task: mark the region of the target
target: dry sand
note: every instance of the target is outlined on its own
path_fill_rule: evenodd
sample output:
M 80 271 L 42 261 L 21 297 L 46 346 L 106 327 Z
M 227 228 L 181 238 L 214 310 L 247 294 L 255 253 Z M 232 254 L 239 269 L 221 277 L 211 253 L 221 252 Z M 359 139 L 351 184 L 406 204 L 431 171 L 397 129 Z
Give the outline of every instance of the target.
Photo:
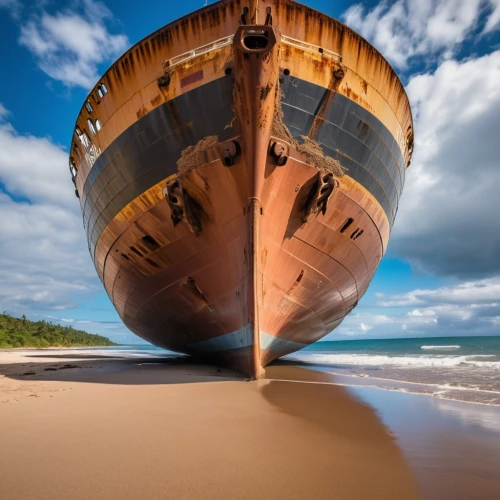
M 168 499 L 417 499 L 413 477 L 394 438 L 370 407 L 339 386 L 313 383 L 330 380 L 325 376 L 294 367 L 274 367 L 268 371 L 269 380 L 249 382 L 232 372 L 172 359 L 141 361 L 82 357 L 67 351 L 62 359 L 28 357 L 24 354 L 0 353 L 0 499 Z

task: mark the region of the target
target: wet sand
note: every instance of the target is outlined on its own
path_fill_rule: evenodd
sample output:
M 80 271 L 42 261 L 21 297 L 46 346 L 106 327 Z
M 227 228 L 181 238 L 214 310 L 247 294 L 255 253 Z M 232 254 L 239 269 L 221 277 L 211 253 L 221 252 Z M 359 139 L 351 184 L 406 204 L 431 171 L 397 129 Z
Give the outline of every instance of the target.
M 446 458 L 431 446 L 415 445 L 419 438 L 405 432 L 404 414 L 396 412 L 384 414 L 381 408 L 406 408 L 407 402 L 368 401 L 384 391 L 372 389 L 368 396 L 331 383 L 331 375 L 289 366 L 275 366 L 267 370 L 268 380 L 249 382 L 237 373 L 208 366 L 190 364 L 177 358 L 121 360 L 67 351 L 40 358 L 0 354 L 0 420 L 1 438 L 0 469 L 0 499 L 133 499 L 137 498 L 208 499 L 394 499 L 431 498 L 496 498 L 500 496 L 461 496 L 451 479 L 435 497 L 422 465 L 432 465 L 434 458 L 444 474 L 457 475 L 454 465 L 447 470 Z M 474 485 L 483 495 L 499 491 L 500 478 L 490 478 L 487 466 Z M 469 434 L 468 448 L 482 450 L 480 437 Z M 450 429 L 447 440 L 453 441 L 463 429 Z M 425 405 L 417 404 L 412 409 L 414 419 Z M 421 455 L 409 453 L 411 447 L 420 449 Z M 494 454 L 488 457 L 492 466 L 496 459 Z M 410 398 L 427 397 L 398 394 Z
M 482 499 L 487 500 L 500 499 L 500 407 L 446 400 L 424 395 L 418 395 L 378 389 L 354 388 L 351 391 L 374 408 L 382 420 L 394 433 L 410 467 L 416 476 L 422 496 L 426 499 Z

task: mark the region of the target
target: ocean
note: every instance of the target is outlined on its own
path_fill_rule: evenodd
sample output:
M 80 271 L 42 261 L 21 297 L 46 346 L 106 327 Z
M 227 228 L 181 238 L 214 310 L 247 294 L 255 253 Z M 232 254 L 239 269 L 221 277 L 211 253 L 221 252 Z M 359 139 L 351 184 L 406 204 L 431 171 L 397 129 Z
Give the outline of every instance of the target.
M 328 372 L 336 375 L 337 382 L 346 385 L 378 387 L 385 389 L 431 395 L 438 398 L 493 405 L 500 405 L 500 337 L 437 337 L 431 338 L 333 341 L 329 342 L 319 342 L 281 359 L 304 367 Z

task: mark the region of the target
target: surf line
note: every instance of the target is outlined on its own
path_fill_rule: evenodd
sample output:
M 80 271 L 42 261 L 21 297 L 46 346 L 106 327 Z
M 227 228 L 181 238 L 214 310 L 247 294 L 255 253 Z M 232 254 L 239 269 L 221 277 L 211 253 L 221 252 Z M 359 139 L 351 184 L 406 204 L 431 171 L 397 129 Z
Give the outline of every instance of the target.
M 490 393 L 500 395 L 500 392 L 491 390 L 471 388 L 438 384 L 434 384 L 414 382 L 399 380 L 374 377 L 360 377 L 357 375 L 351 375 L 337 374 L 344 377 L 350 377 L 354 379 L 373 380 L 377 380 L 396 383 L 435 387 L 447 391 L 451 391 L 455 390 L 462 391 L 479 392 Z M 263 379 L 262 382 L 270 382 L 274 381 L 279 382 L 287 382 L 307 384 L 326 385 L 346 386 L 351 387 L 355 386 L 382 389 L 387 389 L 386 387 L 374 385 L 363 385 L 335 382 L 313 381 L 307 381 L 284 379 Z M 421 395 L 428 395 L 427 392 Z

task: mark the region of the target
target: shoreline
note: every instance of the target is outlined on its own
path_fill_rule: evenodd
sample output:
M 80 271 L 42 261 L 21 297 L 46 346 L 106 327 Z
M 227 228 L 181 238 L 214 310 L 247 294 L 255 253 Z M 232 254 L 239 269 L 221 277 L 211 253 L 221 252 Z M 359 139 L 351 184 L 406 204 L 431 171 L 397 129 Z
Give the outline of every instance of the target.
M 404 388 L 392 387 L 387 387 L 383 385 L 386 383 L 392 383 L 392 384 L 427 387 L 433 387 L 447 391 L 453 391 L 492 394 L 497 395 L 500 399 L 500 392 L 483 389 L 476 389 L 464 387 L 441 384 L 423 383 L 378 377 L 368 376 L 364 376 L 353 374 L 349 375 L 336 372 L 328 372 L 333 376 L 339 379 L 348 378 L 354 381 L 350 383 L 334 382 L 331 383 L 348 387 L 361 387 L 373 389 L 385 390 L 391 392 L 398 392 L 429 397 L 443 400 L 444 401 L 453 401 L 465 404 L 477 405 L 493 407 L 500 407 L 500 402 L 487 402 L 473 401 L 462 399 L 456 399 L 451 397 L 441 396 L 435 393 L 425 392 L 408 391 Z M 380 381 L 381 384 L 368 385 L 361 383 L 354 383 L 356 379 L 371 381 L 369 380 Z
M 500 407 L 500 391 L 454 385 L 450 385 L 445 383 L 417 382 L 395 378 L 378 377 L 371 374 L 336 371 L 332 371 L 330 366 L 293 360 L 284 359 L 273 363 L 269 366 L 291 366 L 329 375 L 329 382 L 324 382 L 345 387 L 361 387 L 426 396 L 445 401 L 453 401 L 461 403 L 491 407 Z M 95 346 L 83 347 L 79 346 L 67 347 L 32 348 L 14 348 L 0 349 L 0 364 L 11 361 L 1 355 L 6 354 L 13 355 L 17 362 L 33 363 L 34 359 L 24 359 L 21 352 L 57 352 L 51 359 L 59 359 L 62 353 L 73 351 L 111 351 L 109 355 L 102 355 L 102 358 L 112 359 L 135 360 L 142 357 L 146 359 L 178 359 L 188 363 L 192 362 L 196 364 L 191 358 L 181 354 L 164 350 L 158 350 L 153 346 L 149 347 L 145 344 L 138 347 L 133 345 L 119 346 Z M 468 394 L 472 396 L 480 394 L 498 396 L 494 401 L 478 401 L 451 396 L 455 392 L 461 395 Z M 350 368 L 363 369 L 363 367 L 346 367 L 345 371 Z M 417 387 L 421 387 L 421 392 L 413 389 Z M 43 354 L 32 358 L 43 358 Z M 121 350 L 124 346 L 127 350 Z M 445 392 L 451 394 L 446 396 Z M 113 349 L 118 349 L 114 353 Z
M 129 351 L 112 352 L 108 355 L 103 354 L 99 356 L 87 356 L 84 352 L 105 349 L 112 350 L 115 346 L 92 346 L 84 347 L 76 346 L 74 347 L 23 348 L 14 348 L 0 349 L 0 366 L 16 365 L 33 367 L 39 364 L 65 364 L 61 358 L 81 361 L 80 365 L 71 366 L 71 368 L 92 368 L 96 358 L 108 362 L 123 362 L 127 364 L 159 364 L 173 361 L 182 364 L 197 366 L 216 366 L 197 362 L 186 356 L 177 353 L 160 350 L 157 355 L 153 353 L 139 353 L 132 356 Z M 500 403 L 481 402 L 443 397 L 434 393 L 409 391 L 402 387 L 393 387 L 388 384 L 395 384 L 407 386 L 433 387 L 449 391 L 482 393 L 500 395 L 498 391 L 441 384 L 415 382 L 391 378 L 377 377 L 370 375 L 350 373 L 350 374 L 320 369 L 313 364 L 295 363 L 288 361 L 274 363 L 266 367 L 267 373 L 272 373 L 272 370 L 290 367 L 328 377 L 320 380 L 316 377 L 309 381 L 303 374 L 299 379 L 279 379 L 282 381 L 312 383 L 345 387 L 357 387 L 430 397 L 438 400 L 490 407 L 500 407 Z M 22 356 L 22 351 L 31 352 L 36 351 L 45 352 L 56 351 L 55 356 L 38 355 L 34 356 Z M 70 356 L 66 357 L 62 354 L 70 351 L 82 351 L 82 356 Z M 2 354 L 14 354 L 18 356 L 14 360 L 5 358 Z M 233 372 L 238 379 L 249 380 L 245 375 Z M 380 384 L 366 384 L 371 381 L 375 381 Z M 132 352 L 135 346 L 127 346 Z M 19 376 L 28 376 L 19 372 Z M 159 363 L 152 362 L 159 359 Z M 228 372 L 232 370 L 223 368 Z M 0 371 L 0 377 L 4 375 Z M 154 347 L 150 350 L 155 351 Z

